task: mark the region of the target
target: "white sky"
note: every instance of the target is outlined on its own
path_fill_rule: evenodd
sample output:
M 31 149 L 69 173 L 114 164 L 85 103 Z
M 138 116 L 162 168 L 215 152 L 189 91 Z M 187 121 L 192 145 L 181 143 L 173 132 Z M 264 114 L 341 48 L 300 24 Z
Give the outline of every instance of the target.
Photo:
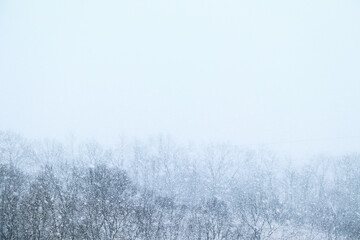
M 295 1 L 251 0 L 246 1 L 238 0 L 97 0 L 37 0 L 27 1 L 0 0 L 0 129 L 15 131 L 31 138 L 62 138 L 72 133 L 81 138 L 94 138 L 104 142 L 112 142 L 121 134 L 133 137 L 141 137 L 159 134 L 169 134 L 178 139 L 197 141 L 223 141 L 243 145 L 264 144 L 277 151 L 296 156 L 324 153 L 341 154 L 360 150 L 360 2 L 356 0 L 299 0 Z

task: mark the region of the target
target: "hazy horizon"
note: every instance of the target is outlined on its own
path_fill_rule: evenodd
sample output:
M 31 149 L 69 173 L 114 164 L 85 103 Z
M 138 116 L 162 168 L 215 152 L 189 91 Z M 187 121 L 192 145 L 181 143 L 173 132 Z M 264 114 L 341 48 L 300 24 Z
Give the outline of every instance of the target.
M 62 139 L 72 135 L 82 139 L 95 139 L 100 142 L 114 143 L 121 134 L 133 138 L 143 138 L 165 134 L 181 141 L 206 142 L 226 142 L 243 146 L 264 146 L 281 154 L 287 154 L 297 158 L 320 154 L 345 154 L 360 151 L 360 72 L 360 27 L 360 3 L 356 1 L 211 1 L 86 1 L 22 1 L 1 1 L 0 9 L 0 130 L 10 130 L 33 139 L 51 138 Z

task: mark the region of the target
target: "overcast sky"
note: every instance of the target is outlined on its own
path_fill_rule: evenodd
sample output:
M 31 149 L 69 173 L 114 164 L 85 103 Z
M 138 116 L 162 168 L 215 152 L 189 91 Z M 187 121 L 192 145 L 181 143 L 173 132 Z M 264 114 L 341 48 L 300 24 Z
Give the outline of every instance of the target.
M 360 0 L 300 0 L 296 1 L 250 0 L 101 0 L 52 0 L 0 0 L 0 130 L 13 130 L 31 138 L 62 138 L 72 134 L 80 138 L 93 138 L 103 142 L 113 142 L 121 134 L 132 137 L 143 137 L 160 134 L 169 134 L 180 140 L 229 142 L 241 145 L 265 145 L 278 151 L 297 156 L 322 153 L 341 154 L 360 150 Z

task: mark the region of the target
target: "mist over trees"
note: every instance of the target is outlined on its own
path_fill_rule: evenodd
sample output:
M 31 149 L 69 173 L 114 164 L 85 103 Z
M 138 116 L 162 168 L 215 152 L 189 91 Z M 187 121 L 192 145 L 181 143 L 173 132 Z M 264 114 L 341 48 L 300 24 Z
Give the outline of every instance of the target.
M 14 133 L 0 132 L 0 239 L 110 239 L 206 239 L 210 240 L 233 239 L 263 240 L 270 239 L 360 239 L 360 155 L 350 155 L 334 158 L 316 157 L 311 163 L 298 166 L 292 165 L 290 161 L 283 161 L 270 151 L 262 150 L 248 150 L 225 144 L 201 146 L 177 144 L 168 138 L 161 137 L 146 141 L 130 141 L 123 139 L 112 148 L 105 148 L 95 142 L 76 144 L 70 141 L 62 143 L 54 141 L 30 141 Z

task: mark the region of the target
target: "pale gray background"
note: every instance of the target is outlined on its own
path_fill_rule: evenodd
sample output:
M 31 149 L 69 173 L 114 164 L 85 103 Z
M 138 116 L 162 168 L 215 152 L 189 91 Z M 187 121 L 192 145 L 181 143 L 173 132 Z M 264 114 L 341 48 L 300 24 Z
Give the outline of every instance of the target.
M 82 139 L 93 138 L 106 143 L 112 143 L 122 134 L 132 137 L 143 137 L 160 134 L 169 134 L 179 140 L 229 142 L 241 145 L 263 145 L 282 153 L 297 156 L 307 156 L 320 153 L 341 154 L 360 150 L 360 0 L 300 0 L 296 1 L 248 0 L 177 0 L 101 0 L 31 0 L 0 0 L 0 129 L 15 131 L 31 138 L 66 138 L 70 133 Z

